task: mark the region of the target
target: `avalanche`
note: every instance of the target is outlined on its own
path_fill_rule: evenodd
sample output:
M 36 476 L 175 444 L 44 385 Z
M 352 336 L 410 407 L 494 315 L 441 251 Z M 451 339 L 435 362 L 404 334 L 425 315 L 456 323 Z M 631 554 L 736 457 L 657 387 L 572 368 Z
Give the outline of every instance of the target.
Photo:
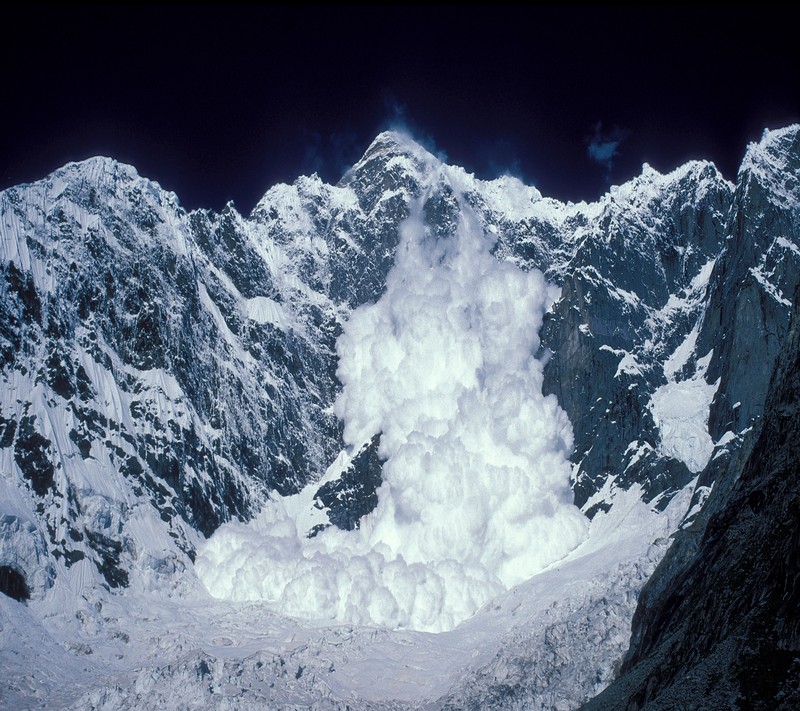
M 353 449 L 380 434 L 380 455 L 385 461 L 377 508 L 358 529 L 348 532 L 329 527 L 310 539 L 298 518 L 307 506 L 309 490 L 289 500 L 272 501 L 253 523 L 223 525 L 201 550 L 195 567 L 211 593 L 220 598 L 267 601 L 275 610 L 294 616 L 433 631 L 451 630 L 491 598 L 565 556 L 585 539 L 588 522 L 571 501 L 569 485 L 572 433 L 570 423 L 553 396 L 542 396 L 542 363 L 535 358 L 543 315 L 559 293 L 537 270 L 524 271 L 491 255 L 493 244 L 462 197 L 454 234 L 434 236 L 421 213 L 433 189 L 429 186 L 403 225 L 396 260 L 382 298 L 353 312 L 337 345 L 342 392 L 334 407 L 344 423 L 344 441 Z M 432 183 L 448 180 L 448 169 L 441 165 Z

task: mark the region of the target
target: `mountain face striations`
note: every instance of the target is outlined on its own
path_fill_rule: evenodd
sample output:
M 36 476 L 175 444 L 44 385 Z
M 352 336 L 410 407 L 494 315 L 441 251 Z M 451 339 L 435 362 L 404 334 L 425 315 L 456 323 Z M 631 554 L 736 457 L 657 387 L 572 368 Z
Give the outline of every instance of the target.
M 798 634 L 798 496 L 800 481 L 800 453 L 797 435 L 798 379 L 800 372 L 797 272 L 798 201 L 800 197 L 800 144 L 797 130 L 778 133 L 762 149 L 750 149 L 739 175 L 739 195 L 733 207 L 730 246 L 706 315 L 709 323 L 727 323 L 716 368 L 724 385 L 712 406 L 709 426 L 728 440 L 733 427 L 747 426 L 750 430 L 740 449 L 732 454 L 722 447 L 698 480 L 698 487 L 714 486 L 702 509 L 675 534 L 675 541 L 643 592 L 633 624 L 632 641 L 618 680 L 586 708 L 724 708 L 791 709 L 800 705 L 800 638 Z
M 544 397 L 552 396 L 571 423 L 570 475 L 562 486 L 590 527 L 585 557 L 568 557 L 578 582 L 566 584 L 552 565 L 524 589 L 543 598 L 545 586 L 573 602 L 541 610 L 513 587 L 496 604 L 475 598 L 476 621 L 512 608 L 528 611 L 470 660 L 453 650 L 443 686 L 415 681 L 417 696 L 398 687 L 362 693 L 357 671 L 341 683 L 345 661 L 324 657 L 339 631 L 306 647 L 269 658 L 224 655 L 218 642 L 185 659 L 187 641 L 170 662 L 141 651 L 137 667 L 156 670 L 147 682 L 102 665 L 59 698 L 62 706 L 111 708 L 163 703 L 155 683 L 195 689 L 199 706 L 221 709 L 228 677 L 254 680 L 236 707 L 290 707 L 294 700 L 313 708 L 577 708 L 617 678 L 589 708 L 697 708 L 698 698 L 762 708 L 790 708 L 798 699 L 797 494 L 796 408 L 798 361 L 797 287 L 800 282 L 800 126 L 766 132 L 748 148 L 734 185 L 707 162 L 691 162 L 664 176 L 645 164 L 641 174 L 590 204 L 562 204 L 508 176 L 485 182 L 442 162 L 403 134 L 383 132 L 335 187 L 313 176 L 271 188 L 247 218 L 230 203 L 221 213 L 183 210 L 176 196 L 108 157 L 70 164 L 38 182 L 0 192 L 0 590 L 15 600 L 0 622 L 7 637 L 26 614 L 52 616 L 54 601 L 79 596 L 110 607 L 158 592 L 174 604 L 200 589 L 194 564 L 216 532 L 254 524 L 274 502 L 286 502 L 299 536 L 311 540 L 370 532 L 387 499 L 391 436 L 380 428 L 355 437 L 341 417 L 343 336 L 352 320 L 394 289 L 410 218 L 424 226 L 421 242 L 437 259 L 429 268 L 449 269 L 467 223 L 486 252 L 509 273 L 542 274 L 551 294 L 532 353 Z M 636 506 L 653 518 L 637 550 L 620 545 L 612 573 L 587 561 L 632 528 Z M 31 685 L 10 685 L 0 696 L 22 704 L 57 683 L 45 675 Z M 57 654 L 79 655 L 75 632 L 64 626 Z M 97 606 L 77 611 L 96 619 L 95 637 L 112 634 Z M 408 642 L 416 651 L 436 647 L 421 635 Z M 274 685 L 256 693 L 268 668 Z M 298 668 L 282 673 L 282 663 L 292 658 Z

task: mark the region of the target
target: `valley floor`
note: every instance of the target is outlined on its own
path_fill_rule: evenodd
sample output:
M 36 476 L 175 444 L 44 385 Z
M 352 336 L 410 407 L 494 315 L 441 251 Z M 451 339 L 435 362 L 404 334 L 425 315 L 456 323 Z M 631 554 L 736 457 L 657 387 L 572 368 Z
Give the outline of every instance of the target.
M 665 552 L 669 534 L 675 530 L 688 505 L 691 485 L 660 514 L 640 501 L 637 490 L 618 492 L 611 512 L 594 516 L 589 539 L 570 556 L 490 602 L 455 630 L 438 634 L 294 620 L 275 614 L 262 603 L 236 603 L 211 599 L 190 571 L 161 589 L 111 593 L 86 583 L 79 564 L 60 576 L 44 600 L 23 604 L 0 595 L 0 707 L 6 709 L 241 709 L 270 707 L 275 709 L 506 708 L 575 708 L 609 684 L 629 642 L 630 624 L 639 590 Z

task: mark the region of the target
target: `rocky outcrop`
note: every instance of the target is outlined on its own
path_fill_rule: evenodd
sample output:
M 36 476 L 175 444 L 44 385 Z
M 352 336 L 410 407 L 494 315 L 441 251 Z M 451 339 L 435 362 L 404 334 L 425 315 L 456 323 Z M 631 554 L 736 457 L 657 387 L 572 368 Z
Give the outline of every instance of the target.
M 334 395 L 333 350 L 337 328 L 336 313 L 322 297 L 318 302 L 305 298 L 302 312 L 291 305 L 297 291 L 275 267 L 232 206 L 219 215 L 201 212 L 185 214 L 173 196 L 128 168 L 104 158 L 65 167 L 43 182 L 6 191 L 0 197 L 3 228 L 2 299 L 2 449 L 12 454 L 20 485 L 1 498 L 40 524 L 53 557 L 68 567 L 83 559 L 91 560 L 109 587 L 126 586 L 130 568 L 145 557 L 143 548 L 163 549 L 163 543 L 137 531 L 138 501 L 147 502 L 147 513 L 167 535 L 166 549 L 191 558 L 198 535 L 206 536 L 231 517 L 249 519 L 269 492 L 291 493 L 325 470 L 338 435 L 338 423 L 328 411 Z
M 715 511 L 692 552 L 677 543 L 646 587 L 634 620 L 633 641 L 619 679 L 584 709 L 698 709 L 713 708 L 794 709 L 800 704 L 800 543 L 797 535 L 800 521 L 800 298 L 795 299 L 793 324 L 778 364 L 752 451 L 740 467 L 734 463 L 724 474 L 735 482 L 728 490 L 714 489 L 706 506 Z
M 662 505 L 694 476 L 687 463 L 658 451 L 661 437 L 651 409 L 652 394 L 667 381 L 664 364 L 689 336 L 702 316 L 708 266 L 718 256 L 724 242 L 732 188 L 709 163 L 691 163 L 665 177 L 646 167 L 641 176 L 604 197 L 593 220 L 584 224 L 574 218 L 565 228 L 574 252 L 552 273 L 562 284 L 562 295 L 543 327 L 542 344 L 553 353 L 545 371 L 545 389 L 554 393 L 569 415 L 575 431 L 575 501 L 590 514 L 609 504 L 591 500 L 612 477 L 616 486 L 626 489 L 635 483 L 641 484 L 647 501 L 660 497 Z
M 698 349 L 703 352 L 714 351 L 708 370 L 709 379 L 720 378 L 720 387 L 710 412 L 709 429 L 716 442 L 727 432 L 737 433 L 750 426 L 763 412 L 765 396 L 773 375 L 774 364 L 785 343 L 792 307 L 791 300 L 800 281 L 800 210 L 800 132 L 796 126 L 778 131 L 766 132 L 761 142 L 750 146 L 740 169 L 725 248 L 712 276 L 708 308 L 698 340 Z

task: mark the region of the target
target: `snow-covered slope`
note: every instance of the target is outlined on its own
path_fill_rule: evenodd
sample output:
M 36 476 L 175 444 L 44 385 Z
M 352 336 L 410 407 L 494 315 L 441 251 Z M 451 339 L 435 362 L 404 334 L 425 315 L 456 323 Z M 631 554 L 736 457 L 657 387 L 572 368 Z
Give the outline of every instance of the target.
M 573 708 L 608 684 L 626 648 L 636 598 L 691 503 L 694 517 L 712 486 L 724 486 L 727 462 L 744 446 L 763 406 L 774 361 L 787 337 L 792 294 L 799 280 L 798 126 L 770 132 L 749 148 L 735 187 L 705 162 L 692 162 L 664 176 L 644 165 L 642 174 L 591 204 L 562 204 L 509 177 L 486 182 L 442 162 L 401 133 L 382 133 L 336 187 L 309 176 L 271 188 L 247 218 L 230 205 L 221 213 L 183 211 L 176 197 L 117 162 L 102 157 L 66 166 L 44 180 L 0 193 L 0 363 L 0 587 L 28 605 L 2 597 L 2 665 L 12 671 L 0 699 L 7 704 L 91 707 L 391 707 Z M 26 646 L 17 641 L 27 628 L 38 641 Z
M 679 523 L 690 493 L 677 497 L 661 515 L 641 501 L 638 489 L 623 497 L 612 512 L 595 516 L 588 540 L 567 559 L 496 598 L 456 629 L 436 634 L 371 626 L 304 621 L 279 615 L 262 602 L 215 601 L 186 574 L 170 588 L 111 593 L 99 587 L 83 585 L 75 572 L 84 561 L 59 578 L 45 600 L 27 605 L 0 597 L 0 648 L 5 676 L 0 697 L 3 708 L 186 709 L 278 709 L 551 708 L 559 705 L 573 708 L 603 688 L 611 679 L 628 642 L 636 594 L 665 552 L 669 533 Z
M 330 410 L 334 377 L 325 370 L 332 357 L 336 320 L 328 301 L 307 299 L 304 288 L 280 263 L 289 259 L 278 247 L 258 242 L 232 208 L 219 215 L 185 214 L 172 196 L 126 167 L 104 158 L 65 167 L 43 182 L 6 191 L 0 198 L 4 279 L 2 310 L 4 464 L 3 491 L 6 513 L 34 525 L 47 544 L 49 564 L 68 567 L 83 559 L 92 560 L 110 587 L 126 586 L 133 568 L 152 568 L 155 559 L 179 558 L 186 566 L 200 540 L 232 517 L 250 517 L 271 490 L 289 494 L 324 470 L 338 426 Z

